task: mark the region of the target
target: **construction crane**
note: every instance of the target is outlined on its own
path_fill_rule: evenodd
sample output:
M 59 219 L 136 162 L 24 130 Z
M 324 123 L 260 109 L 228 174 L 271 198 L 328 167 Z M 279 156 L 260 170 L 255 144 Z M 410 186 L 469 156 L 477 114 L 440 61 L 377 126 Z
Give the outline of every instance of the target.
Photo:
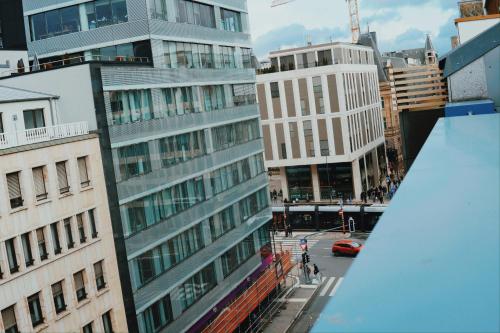
M 359 39 L 360 31 L 359 8 L 358 4 L 358 0 L 346 0 L 348 7 L 349 11 L 350 23 L 352 38 L 352 43 L 357 43 Z M 277 6 L 286 4 L 296 0 L 272 0 L 271 7 L 275 7 Z

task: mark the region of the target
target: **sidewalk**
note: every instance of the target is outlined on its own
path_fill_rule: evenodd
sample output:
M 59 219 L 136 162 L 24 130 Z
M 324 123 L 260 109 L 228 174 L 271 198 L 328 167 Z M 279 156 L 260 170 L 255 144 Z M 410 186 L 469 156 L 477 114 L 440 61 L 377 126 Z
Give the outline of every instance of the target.
M 321 284 L 309 285 L 303 284 L 303 281 L 300 281 L 300 284 L 296 286 L 295 290 L 285 298 L 279 300 L 282 304 L 281 308 L 273 317 L 270 322 L 266 325 L 262 331 L 264 333 L 284 333 L 288 331 L 293 324 L 310 302 L 317 291 L 318 291 Z M 299 273 L 296 266 L 292 271 L 295 275 Z

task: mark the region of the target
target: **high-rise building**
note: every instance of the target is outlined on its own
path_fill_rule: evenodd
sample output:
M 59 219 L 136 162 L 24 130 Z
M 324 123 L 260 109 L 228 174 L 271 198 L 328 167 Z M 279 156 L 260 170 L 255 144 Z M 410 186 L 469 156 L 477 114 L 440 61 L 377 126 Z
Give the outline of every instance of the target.
M 271 214 L 268 204 L 268 183 L 262 156 L 263 149 L 255 91 L 255 71 L 252 67 L 251 46 L 246 0 L 227 1 L 145 0 L 52 1 L 24 0 L 23 6 L 29 54 L 35 65 L 30 73 L 5 79 L 4 84 L 60 95 L 60 106 L 71 105 L 60 117 L 66 121 L 88 120 L 90 129 L 99 131 L 104 170 L 129 330 L 142 332 L 199 330 L 210 322 L 237 294 L 240 286 L 254 278 L 255 272 L 267 266 L 259 249 L 270 242 L 267 227 Z
M 265 150 L 265 165 L 272 172 L 271 191 L 275 190 L 288 200 L 324 201 L 338 198 L 349 199 L 360 198 L 361 192 L 379 185 L 386 176 L 386 162 L 383 125 L 377 73 L 377 67 L 374 63 L 373 48 L 345 43 L 329 43 L 325 44 L 270 52 L 271 68 L 257 76 L 257 92 L 260 109 Z
M 0 229 L 0 332 L 65 332 L 72 331 L 125 332 L 127 328 L 110 217 L 103 174 L 99 141 L 96 134 L 89 134 L 86 122 L 68 123 L 57 123 L 58 113 L 65 113 L 67 109 L 59 109 L 57 96 L 0 86 Z

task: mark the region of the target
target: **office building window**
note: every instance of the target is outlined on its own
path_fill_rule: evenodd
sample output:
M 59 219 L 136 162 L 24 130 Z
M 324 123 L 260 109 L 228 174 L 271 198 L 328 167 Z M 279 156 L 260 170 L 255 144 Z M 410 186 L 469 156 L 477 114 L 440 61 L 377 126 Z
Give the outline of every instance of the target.
M 64 227 L 66 235 L 67 247 L 69 249 L 73 248 L 75 243 L 74 243 L 72 226 L 71 219 L 72 218 L 68 218 L 64 219 Z
M 47 199 L 48 195 L 46 187 L 45 175 L 45 171 L 43 166 L 41 166 L 32 169 L 33 176 L 34 182 L 34 188 L 37 202 L 38 201 L 39 201 Z
M 221 14 L 221 21 L 223 30 L 235 32 L 241 32 L 242 30 L 241 18 L 241 14 L 238 12 L 233 11 L 222 8 L 220 8 Z
M 174 301 L 180 301 L 181 307 L 181 311 L 183 312 L 200 299 L 217 285 L 217 282 L 214 265 L 215 264 L 211 263 L 210 264 L 183 282 L 178 288 L 179 292 L 175 293 L 175 297 Z M 174 296 L 174 293 L 170 294 Z
M 104 333 L 113 333 L 113 328 L 112 321 L 111 310 L 108 311 L 102 315 L 102 319 L 103 325 Z
M 255 119 L 221 126 L 217 127 L 211 129 L 212 133 L 213 142 L 213 146 L 215 151 L 226 149 L 236 145 L 242 144 L 256 139 L 260 137 L 260 131 L 259 124 Z
M 272 82 L 270 83 L 271 97 L 274 98 L 278 98 L 280 97 L 279 86 L 278 82 Z
M 221 256 L 222 269 L 224 278 L 226 278 L 242 264 L 252 256 L 256 253 L 253 236 L 251 233 L 249 236 L 232 248 L 226 252 Z
M 82 213 L 76 215 L 77 225 L 80 243 L 80 244 L 85 243 L 87 238 L 86 235 L 84 222 Z
M 7 257 L 9 268 L 11 274 L 15 273 L 19 271 L 19 266 L 18 264 L 16 250 L 15 241 L 14 237 L 10 239 L 5 241 L 5 244 Z
M 213 6 L 208 5 L 192 1 L 184 0 L 177 0 L 177 22 L 193 24 L 211 28 L 215 28 L 215 19 L 214 10 Z
M 217 239 L 235 228 L 235 220 L 233 206 L 230 206 L 222 211 L 210 217 L 209 220 L 212 242 L 213 242 Z
M 165 66 L 168 68 L 214 68 L 213 50 L 212 45 L 204 44 L 164 41 L 163 45 L 165 51 L 164 56 Z
M 171 304 L 170 295 L 166 295 L 166 296 L 156 302 L 145 310 L 140 316 L 140 324 L 144 329 L 145 332 L 157 332 L 171 322 L 172 322 L 173 318 Z
M 307 157 L 315 157 L 315 152 L 313 135 L 312 126 L 312 121 L 308 120 L 303 122 L 303 126 L 305 142 L 305 145 Z
M 79 168 L 80 183 L 82 188 L 88 187 L 90 185 L 90 181 L 88 173 L 87 164 L 87 156 L 83 156 L 85 157 L 81 157 L 77 158 L 78 170 Z
M 2 114 L 0 111 L 0 133 L 4 133 L 3 123 L 2 118 Z
M 66 306 L 64 297 L 63 286 L 63 281 L 61 281 L 56 283 L 51 286 L 54 304 L 55 310 L 57 314 L 58 314 L 66 310 Z
M 26 267 L 32 266 L 34 262 L 33 254 L 32 253 L 30 232 L 29 232 L 22 235 L 21 238 L 23 250 L 25 263 Z
M 95 211 L 95 209 L 92 209 L 88 211 L 88 217 L 90 222 L 91 232 L 91 237 L 93 238 L 97 238 L 98 234 L 96 222 Z
M 264 164 L 255 160 L 261 160 L 261 155 L 259 154 L 218 169 L 210 173 L 210 177 L 213 193 L 216 194 L 223 192 L 256 176 L 264 171 Z
M 168 117 L 172 116 L 181 115 L 200 112 L 200 108 L 198 100 L 198 93 L 197 88 L 193 87 L 179 87 L 175 88 L 168 88 L 162 89 L 162 103 L 163 101 L 162 110 L 163 114 Z
M 45 121 L 44 116 L 43 109 L 36 109 L 32 110 L 29 110 L 23 111 L 23 115 L 25 127 L 26 130 L 45 127 Z
M 85 288 L 84 276 L 84 272 L 83 270 L 78 272 L 73 275 L 75 288 L 76 295 L 78 302 L 79 302 L 87 298 L 87 294 Z
M 46 243 L 44 231 L 44 228 L 40 228 L 36 230 L 37 241 L 40 258 L 41 261 L 46 260 L 48 257 L 48 255 Z
M 252 63 L 252 49 L 248 48 L 241 48 L 241 49 L 243 68 L 254 68 L 253 64 Z
M 43 323 L 44 321 L 41 305 L 40 297 L 39 292 L 35 294 L 30 296 L 28 299 L 29 310 L 32 324 L 33 328 Z
M 328 140 L 320 140 L 320 144 L 321 156 L 328 156 L 330 155 L 329 148 L 329 144 Z
M 29 17 L 31 36 L 31 40 L 38 40 L 66 34 L 79 31 L 81 30 L 80 16 L 78 6 L 71 6 L 36 14 Z
M 269 206 L 269 196 L 264 189 L 256 192 L 249 196 L 248 196 L 239 202 L 240 214 L 240 219 L 242 222 L 245 221 L 256 214 Z
M 325 113 L 324 100 L 323 98 L 322 83 L 321 77 L 314 77 L 312 78 L 313 88 L 313 92 L 315 97 L 316 109 L 318 114 L 323 114 Z
M 130 90 L 126 91 L 113 91 L 109 93 L 111 106 L 113 123 L 115 125 L 124 124 L 149 120 L 154 118 L 152 109 L 151 94 L 151 90 Z
M 15 306 L 13 305 L 3 310 L 2 309 L 1 314 L 5 333 L 19 333 L 19 331 L 17 325 L 16 317 L 15 312 Z
M 170 239 L 166 242 L 142 254 L 133 260 L 134 274 L 137 278 L 138 284 L 137 288 L 143 286 L 164 272 L 167 271 L 179 263 L 201 250 L 204 246 L 202 227 L 201 223 L 193 227 Z
M 251 105 L 256 104 L 256 96 L 255 85 L 251 84 L 236 84 L 232 86 L 233 103 L 236 106 Z
M 332 54 L 331 49 L 326 50 L 318 51 L 318 65 L 321 66 L 332 65 L 333 63 Z
M 167 11 L 167 6 L 165 0 L 149 0 L 150 17 L 153 19 L 168 20 Z
M 204 131 L 199 131 L 188 133 L 161 139 L 159 142 L 160 146 L 160 154 L 163 166 L 166 167 L 184 162 L 206 154 L 205 138 Z
M 23 206 L 23 201 L 20 184 L 19 175 L 20 177 L 20 172 L 13 172 L 15 173 L 10 173 L 6 175 L 8 188 L 9 197 L 10 201 L 10 205 L 12 209 L 18 208 Z
M 61 253 L 62 248 L 61 247 L 60 239 L 59 234 L 59 223 L 57 222 L 50 224 L 51 233 L 52 235 L 52 239 L 54 250 L 54 252 L 56 255 Z
M 93 29 L 109 25 L 125 22 L 128 20 L 127 5 L 126 0 L 95 0 L 97 1 L 88 2 L 86 5 L 86 12 L 88 24 L 89 29 Z
M 93 333 L 93 322 L 91 322 L 89 323 L 82 328 L 83 333 Z
M 97 290 L 100 290 L 106 287 L 106 282 L 104 277 L 103 266 L 103 260 L 100 261 L 94 264 L 94 271 L 96 284 Z
M 220 63 L 221 68 L 236 68 L 236 65 L 234 53 L 235 50 L 234 47 L 224 46 L 219 46 L 220 53 L 219 57 Z
M 287 55 L 289 56 L 284 56 L 280 57 L 280 71 L 285 71 L 294 70 L 295 68 L 295 57 L 292 55 Z
M 63 161 L 56 163 L 56 167 L 58 178 L 58 182 L 59 190 L 60 194 L 64 194 L 69 193 L 70 189 L 67 172 L 67 161 Z
M 184 211 L 200 202 L 205 201 L 205 195 L 203 181 L 203 177 L 197 177 L 184 182 L 132 202 L 126 205 L 127 217 L 123 219 L 124 223 L 124 229 L 127 234 L 135 233 L 149 226 L 159 223 L 164 220 L 173 215 Z
M 147 141 L 142 143 L 136 144 L 124 147 L 118 149 L 119 167 L 122 180 L 124 180 L 140 175 L 146 174 L 151 172 L 151 164 L 150 160 L 149 147 Z
M 262 247 L 271 243 L 271 235 L 269 229 L 269 225 L 267 224 L 261 227 L 256 231 L 254 232 L 257 236 L 258 249 L 262 249 Z
M 211 86 L 202 86 L 201 88 L 204 107 L 205 111 L 209 111 L 218 110 L 222 109 L 226 107 L 226 103 L 224 89 L 224 85 L 215 85 Z

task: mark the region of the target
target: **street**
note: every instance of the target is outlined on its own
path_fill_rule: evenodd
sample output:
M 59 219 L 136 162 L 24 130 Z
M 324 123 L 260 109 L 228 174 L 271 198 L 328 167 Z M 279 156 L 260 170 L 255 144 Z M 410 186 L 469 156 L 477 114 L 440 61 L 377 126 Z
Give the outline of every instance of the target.
M 310 264 L 311 270 L 313 264 L 317 264 L 323 282 L 319 290 L 292 327 L 290 328 L 289 332 L 298 333 L 307 333 L 326 304 L 335 294 L 342 282 L 347 271 L 355 258 L 347 256 L 333 256 L 331 250 L 334 240 L 342 239 L 342 235 L 337 233 L 325 233 L 307 237 L 309 250 Z M 295 236 L 293 240 L 290 238 L 285 241 L 289 244 L 293 242 L 299 245 L 299 240 L 304 236 Z M 299 248 L 297 245 L 293 251 L 297 258 Z M 301 273 L 301 280 L 304 284 L 304 277 Z M 358 240 L 364 244 L 363 239 Z

